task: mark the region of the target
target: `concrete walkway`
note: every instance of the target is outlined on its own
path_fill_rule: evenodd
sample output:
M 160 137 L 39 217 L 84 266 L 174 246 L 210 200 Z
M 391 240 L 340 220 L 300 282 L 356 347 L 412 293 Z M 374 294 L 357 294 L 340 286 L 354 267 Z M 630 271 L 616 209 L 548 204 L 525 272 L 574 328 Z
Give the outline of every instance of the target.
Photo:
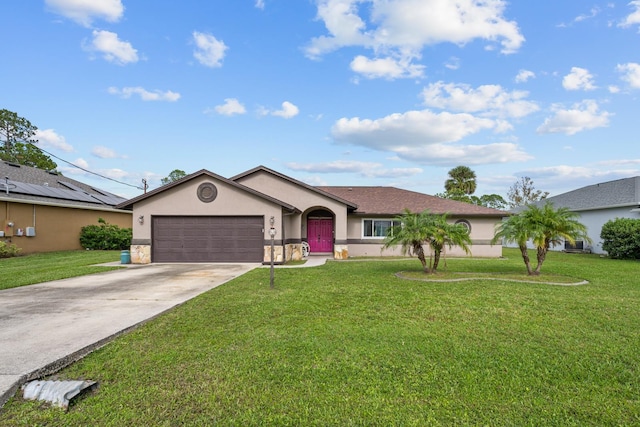
M 0 291 L 0 407 L 26 382 L 52 373 L 77 360 L 121 334 L 196 296 L 260 266 L 262 264 L 151 264 L 142 266 L 130 266 L 126 269 L 4 290 Z

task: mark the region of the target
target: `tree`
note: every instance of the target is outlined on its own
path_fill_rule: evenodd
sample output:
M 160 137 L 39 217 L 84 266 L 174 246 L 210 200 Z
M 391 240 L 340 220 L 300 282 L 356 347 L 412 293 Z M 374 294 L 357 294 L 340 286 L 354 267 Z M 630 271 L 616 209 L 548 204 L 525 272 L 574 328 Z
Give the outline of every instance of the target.
M 418 213 L 413 213 L 406 208 L 404 214 L 394 219 L 401 224 L 390 228 L 384 242 L 384 248 L 401 245 L 402 254 L 416 255 L 420 261 L 425 273 L 436 273 L 441 254 L 445 247 L 460 246 L 465 252 L 469 253 L 470 238 L 467 228 L 459 224 L 451 224 L 447 222 L 447 216 L 431 214 L 428 210 Z M 423 244 L 428 244 L 433 252 L 433 263 L 431 257 L 428 265 L 426 258 Z
M 432 215 L 426 210 L 420 213 L 413 213 L 406 208 L 404 214 L 395 219 L 400 222 L 400 226 L 389 227 L 384 242 L 384 248 L 388 248 L 392 246 L 401 245 L 402 254 L 413 256 L 417 256 L 422 265 L 424 271 L 429 273 L 429 268 L 427 265 L 423 244 L 427 239 L 429 234 L 432 221 Z
M 448 172 L 449 179 L 445 180 L 445 189 L 448 193 L 461 192 L 466 195 L 470 195 L 474 193 L 477 187 L 476 180 L 476 173 L 467 166 L 457 166 Z
M 447 221 L 447 215 L 435 215 L 432 231 L 428 241 L 430 246 L 433 251 L 434 257 L 433 266 L 431 271 L 435 273 L 439 264 L 440 258 L 445 246 L 450 249 L 454 246 L 459 246 L 465 253 L 470 254 L 469 246 L 472 242 L 467 228 L 460 224 L 452 224 Z
M 577 239 L 592 242 L 587 233 L 587 227 L 578 221 L 579 215 L 566 208 L 555 209 L 551 203 L 547 203 L 541 208 L 535 205 L 529 205 L 525 210 L 518 214 L 510 217 L 499 225 L 493 238 L 492 243 L 502 240 L 506 243 L 515 242 L 519 247 L 529 275 L 539 275 L 549 249 L 565 241 L 573 245 Z M 537 266 L 532 270 L 527 249 L 527 243 L 530 239 L 536 249 Z
M 177 181 L 182 178 L 186 176 L 186 175 L 185 171 L 177 169 L 175 169 L 166 177 L 161 179 L 162 186 L 163 185 L 164 185 Z
M 507 201 L 505 201 L 503 197 L 497 194 L 490 194 L 488 195 L 483 195 L 479 197 L 475 196 L 471 196 L 471 202 L 476 205 L 481 206 L 497 209 L 505 209 L 508 205 Z
M 640 259 L 640 219 L 624 218 L 616 218 L 615 220 L 611 220 L 604 224 L 601 230 L 600 236 L 603 240 L 602 247 L 608 254 L 611 258 L 622 259 Z
M 543 192 L 540 190 L 536 190 L 530 177 L 521 177 L 521 179 L 512 185 L 508 191 L 507 195 L 509 200 L 509 206 L 513 208 L 530 204 L 530 203 L 546 199 L 550 192 Z
M 50 157 L 46 155 L 35 145 L 38 141 L 34 138 L 37 128 L 26 119 L 21 117 L 17 113 L 4 109 L 0 110 L 0 140 L 2 143 L 2 148 L 0 151 L 0 159 L 28 166 L 36 167 L 46 170 L 55 170 L 58 166 Z

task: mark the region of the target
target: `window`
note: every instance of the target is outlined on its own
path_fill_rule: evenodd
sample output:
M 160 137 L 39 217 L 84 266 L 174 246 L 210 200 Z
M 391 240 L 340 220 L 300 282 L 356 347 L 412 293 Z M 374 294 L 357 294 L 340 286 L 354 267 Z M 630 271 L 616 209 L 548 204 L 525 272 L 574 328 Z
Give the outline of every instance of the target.
M 564 245 L 564 249 L 567 250 L 584 250 L 584 241 L 580 240 L 576 240 L 574 245 L 573 245 L 568 241 L 565 240 Z
M 464 219 L 460 219 L 455 222 L 456 225 L 460 225 L 464 226 L 469 234 L 471 231 L 471 226 L 470 222 Z
M 363 222 L 363 238 L 383 238 L 387 236 L 387 232 L 391 227 L 400 226 L 402 222 L 389 219 L 364 219 Z

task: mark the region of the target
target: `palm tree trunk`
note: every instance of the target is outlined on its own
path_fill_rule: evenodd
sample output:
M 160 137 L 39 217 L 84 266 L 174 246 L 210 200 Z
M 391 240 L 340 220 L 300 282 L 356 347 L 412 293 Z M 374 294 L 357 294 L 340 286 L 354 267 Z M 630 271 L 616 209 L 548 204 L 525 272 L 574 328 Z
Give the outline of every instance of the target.
M 440 259 L 441 251 L 439 250 L 434 250 L 434 260 L 433 267 L 431 271 L 433 273 L 434 273 L 438 270 L 437 269 Z
M 537 265 L 535 270 L 532 275 L 540 275 L 541 269 L 543 263 L 546 258 L 547 249 L 544 247 L 538 247 L 537 252 Z
M 429 272 L 429 268 L 427 267 L 427 263 L 425 257 L 424 250 L 422 246 L 423 245 L 414 245 L 413 250 L 413 251 L 416 255 L 420 261 L 423 267 L 424 272 L 427 273 Z
M 519 246 L 523 260 L 525 264 L 527 271 L 528 275 L 533 275 L 531 264 L 526 245 L 522 246 Z

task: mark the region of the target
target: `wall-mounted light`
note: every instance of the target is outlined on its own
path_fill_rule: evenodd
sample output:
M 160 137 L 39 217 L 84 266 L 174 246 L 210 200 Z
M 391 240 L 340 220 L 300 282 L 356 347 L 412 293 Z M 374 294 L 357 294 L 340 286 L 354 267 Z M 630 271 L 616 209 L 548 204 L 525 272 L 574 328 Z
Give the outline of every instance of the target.
M 275 217 L 273 216 L 271 216 L 269 222 L 270 220 L 270 226 L 273 227 L 275 223 Z
M 142 225 L 144 222 L 144 215 L 140 215 L 138 218 L 139 225 L 140 224 Z

